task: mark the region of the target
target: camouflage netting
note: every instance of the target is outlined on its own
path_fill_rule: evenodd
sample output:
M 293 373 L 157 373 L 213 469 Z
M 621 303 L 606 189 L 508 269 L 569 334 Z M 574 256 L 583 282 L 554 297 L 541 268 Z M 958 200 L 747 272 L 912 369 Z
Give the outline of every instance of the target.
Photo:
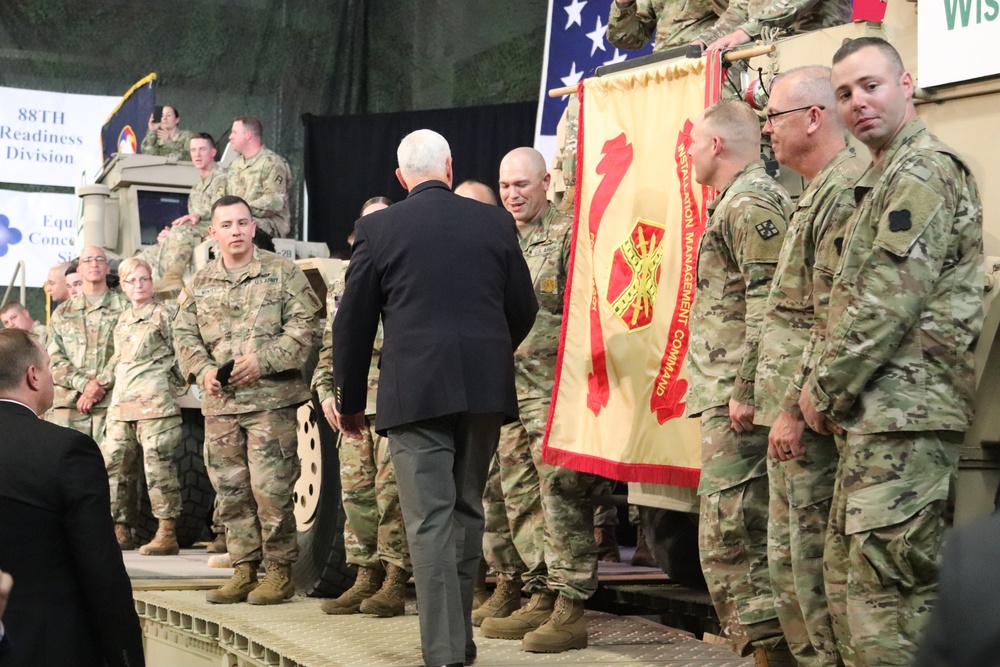
M 464 1 L 442 0 L 185 0 L 163 3 L 113 1 L 23 0 L 3 3 L 3 19 L 0 23 L 0 86 L 85 94 L 120 95 L 150 71 L 158 74 L 158 103 L 178 106 L 182 127 L 224 138 L 234 116 L 251 113 L 263 118 L 265 143 L 287 158 L 301 189 L 304 135 L 300 117 L 304 113 L 328 115 L 457 107 L 533 100 L 538 96 L 548 0 Z M 57 188 L 34 188 L 0 183 L 0 188 L 68 192 Z M 293 236 L 301 227 L 301 210 L 293 211 Z M 294 202 L 301 209 L 301 195 Z

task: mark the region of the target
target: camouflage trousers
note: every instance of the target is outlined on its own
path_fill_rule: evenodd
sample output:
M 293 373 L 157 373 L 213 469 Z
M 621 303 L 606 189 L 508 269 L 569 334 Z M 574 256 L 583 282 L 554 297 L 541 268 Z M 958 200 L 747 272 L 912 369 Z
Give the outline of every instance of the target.
M 498 452 L 502 491 L 505 501 L 508 523 L 514 546 L 526 567 L 523 577 L 525 592 L 530 593 L 547 588 L 572 599 L 587 600 L 597 589 L 597 546 L 594 538 L 593 507 L 592 498 L 597 476 L 547 464 L 542 459 L 542 444 L 550 400 L 546 399 L 519 400 L 520 421 L 502 428 Z
M 298 550 L 292 496 L 295 484 L 300 475 L 300 462 L 297 452 L 297 423 L 295 406 L 278 409 L 231 415 L 213 415 L 205 417 L 205 451 L 206 465 L 219 499 L 219 515 L 226 529 L 227 546 L 234 565 L 247 562 L 259 562 L 263 559 L 282 564 L 289 564 L 297 560 Z
M 739 655 L 746 655 L 758 648 L 776 648 L 784 643 L 777 615 L 767 563 L 768 483 L 766 471 L 767 429 L 758 426 L 750 433 L 737 433 L 730 428 L 728 406 L 706 410 L 701 416 L 701 433 L 703 466 L 700 487 L 699 552 L 704 575 L 725 636 Z
M 491 462 L 483 497 L 484 521 L 483 546 L 483 557 L 499 581 L 510 580 L 520 577 L 527 568 L 514 545 L 513 538 L 508 520 L 506 503 L 503 494 L 499 459 L 498 455 L 494 455 Z M 502 439 L 506 427 L 501 430 Z
M 152 276 L 154 280 L 158 280 L 173 267 L 181 267 L 182 272 L 187 269 L 191 262 L 194 249 L 208 237 L 210 224 L 200 223 L 196 225 L 184 224 L 171 227 L 171 231 L 163 241 L 143 249 L 140 255 L 153 269 Z
M 800 667 L 836 667 L 841 664 L 835 641 L 823 579 L 823 555 L 838 458 L 837 447 L 833 436 L 821 435 L 806 429 L 801 439 L 806 451 L 804 456 L 783 462 L 772 458 L 767 460 L 769 487 L 768 563 L 777 614 L 790 649 Z
M 153 516 L 158 519 L 178 519 L 182 512 L 180 484 L 174 462 L 174 458 L 181 439 L 182 417 L 178 416 L 132 421 L 120 421 L 108 418 L 104 443 L 102 450 L 109 478 L 112 517 L 116 523 L 134 524 L 137 507 L 135 492 L 137 488 L 139 465 L 139 450 L 143 451 L 142 462 Z
M 362 441 L 339 438 L 340 471 L 343 505 L 346 518 L 344 529 L 347 562 L 354 565 L 375 566 L 381 561 L 395 565 L 412 573 L 409 551 L 387 439 L 375 433 L 372 422 L 367 419 Z
M 933 607 L 938 585 L 938 558 L 946 527 L 951 524 L 962 433 L 938 431 L 867 434 L 847 434 L 841 449 L 825 550 L 825 584 L 838 645 L 845 663 L 850 667 L 912 664 L 918 640 Z
M 72 408 L 52 408 L 45 416 L 47 421 L 58 425 L 76 430 L 92 438 L 103 450 L 103 441 L 105 437 L 107 412 L 106 408 L 92 409 L 87 415 Z
M 594 528 L 616 528 L 619 524 L 617 507 L 610 501 L 606 503 L 595 503 L 593 512 L 594 524 Z M 613 494 L 616 482 L 613 480 L 598 476 L 594 488 L 592 492 L 594 497 L 607 496 Z

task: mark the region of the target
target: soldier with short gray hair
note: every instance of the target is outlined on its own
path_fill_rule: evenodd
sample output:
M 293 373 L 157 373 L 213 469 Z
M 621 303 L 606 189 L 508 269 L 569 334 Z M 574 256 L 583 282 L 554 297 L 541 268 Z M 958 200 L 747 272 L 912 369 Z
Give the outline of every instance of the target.
M 984 297 L 982 207 L 976 182 L 965 160 L 928 131 L 913 105 L 914 83 L 893 46 L 881 38 L 867 37 L 846 42 L 833 57 L 832 82 L 839 112 L 850 132 L 870 150 L 872 163 L 853 189 L 859 207 L 847 226 L 840 262 L 831 292 L 826 340 L 812 358 L 799 403 L 806 421 L 817 433 L 846 432 L 836 479 L 825 554 L 826 591 L 844 661 L 858 665 L 911 665 L 918 640 L 934 604 L 938 586 L 938 558 L 946 525 L 951 523 L 960 448 L 972 420 L 976 381 L 974 351 L 982 326 Z

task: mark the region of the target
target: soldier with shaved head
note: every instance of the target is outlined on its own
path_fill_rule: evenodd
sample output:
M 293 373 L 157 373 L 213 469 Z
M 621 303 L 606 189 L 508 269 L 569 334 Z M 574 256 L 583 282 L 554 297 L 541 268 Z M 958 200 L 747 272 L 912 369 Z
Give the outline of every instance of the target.
M 499 183 L 502 203 L 516 221 L 522 251 L 530 271 L 540 309 L 530 333 L 514 353 L 520 420 L 504 428 L 498 450 L 502 488 L 513 542 L 525 566 L 523 590 L 532 596 L 527 605 L 520 609 L 520 593 L 515 582 L 501 580 L 494 597 L 478 610 L 484 636 L 520 640 L 525 651 L 558 652 L 587 646 L 587 627 L 583 617 L 584 602 L 595 592 L 597 584 L 597 547 L 594 537 L 592 494 L 598 477 L 543 462 L 542 445 L 553 387 L 570 251 L 572 216 L 558 211 L 545 197 L 550 180 L 542 154 L 531 148 L 519 148 L 507 154 L 500 164 Z
M 768 441 L 765 427 L 754 427 L 756 373 L 760 335 L 768 293 L 792 207 L 786 192 L 767 174 L 759 157 L 760 131 L 757 117 L 747 104 L 734 100 L 724 100 L 707 109 L 693 124 L 689 153 L 697 181 L 721 191 L 707 207 L 709 218 L 699 247 L 697 289 L 690 320 L 690 345 L 687 358 L 690 385 L 686 397 L 689 415 L 701 418 L 702 468 L 698 493 L 701 498 L 699 545 L 702 568 L 725 635 L 739 655 L 756 654 L 758 665 L 791 665 L 777 616 L 768 573 L 767 550 L 768 490 L 766 459 Z

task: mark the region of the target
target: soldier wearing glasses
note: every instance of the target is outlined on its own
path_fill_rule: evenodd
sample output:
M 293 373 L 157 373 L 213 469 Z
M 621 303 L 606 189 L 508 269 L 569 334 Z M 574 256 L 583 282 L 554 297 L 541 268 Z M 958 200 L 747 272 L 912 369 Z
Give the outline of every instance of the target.
M 90 247 L 83 249 L 79 262 L 79 270 L 83 278 L 82 291 L 67 301 L 52 315 L 47 349 L 52 359 L 52 373 L 57 390 L 49 421 L 75 429 L 91 437 L 103 448 L 105 422 L 114 370 L 108 363 L 113 353 L 113 332 L 119 317 L 128 304 L 127 299 L 119 293 L 109 290 L 105 281 L 109 271 L 107 256 L 101 248 Z M 116 526 L 119 542 L 129 536 Z

